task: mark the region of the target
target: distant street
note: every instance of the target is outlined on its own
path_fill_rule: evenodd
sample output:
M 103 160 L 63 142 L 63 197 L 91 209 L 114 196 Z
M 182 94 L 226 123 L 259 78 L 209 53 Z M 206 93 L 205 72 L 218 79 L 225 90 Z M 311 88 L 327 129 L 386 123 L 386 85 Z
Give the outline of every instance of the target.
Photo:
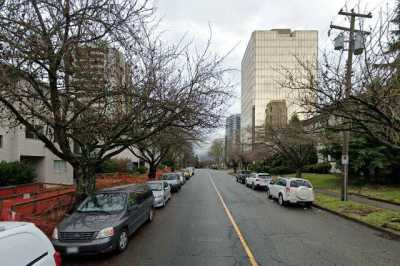
M 243 265 L 250 265 L 247 255 L 224 209 L 210 180 L 210 176 L 214 181 L 256 260 L 259 265 L 345 265 L 400 265 L 400 241 L 387 239 L 375 231 L 355 223 L 317 209 L 304 209 L 300 207 L 282 207 L 265 197 L 265 193 L 251 190 L 243 185 L 236 183 L 233 177 L 222 171 L 206 170 L 197 170 L 196 174 L 186 184 L 178 194 L 174 194 L 172 199 L 164 209 L 157 210 L 153 223 L 144 226 L 132 236 L 127 250 L 123 254 L 78 258 L 64 258 L 64 265 L 153 265 L 174 266 L 187 265 L 191 266 Z

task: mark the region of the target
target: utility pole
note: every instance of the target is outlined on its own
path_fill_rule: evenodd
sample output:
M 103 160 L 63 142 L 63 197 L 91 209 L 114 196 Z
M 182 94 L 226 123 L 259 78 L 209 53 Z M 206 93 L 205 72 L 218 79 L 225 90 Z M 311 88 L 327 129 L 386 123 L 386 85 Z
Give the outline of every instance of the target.
M 349 28 L 333 25 L 330 26 L 331 29 L 336 29 L 344 31 L 349 33 L 349 37 L 348 54 L 346 66 L 345 89 L 345 99 L 351 96 L 352 86 L 352 75 L 353 55 L 356 52 L 355 47 L 355 33 L 363 35 L 367 35 L 371 33 L 355 29 L 356 18 L 372 18 L 372 14 L 363 14 L 355 13 L 353 8 L 350 12 L 345 12 L 341 9 L 338 14 L 350 17 L 350 26 Z M 347 201 L 348 197 L 348 183 L 349 161 L 349 149 L 350 133 L 351 121 L 347 121 L 347 128 L 343 132 L 343 138 L 342 157 L 341 159 L 343 167 L 343 180 L 341 192 L 341 201 Z M 341 48 L 334 47 L 338 50 L 343 50 L 344 48 L 344 44 Z M 359 54 L 358 52 L 355 54 Z

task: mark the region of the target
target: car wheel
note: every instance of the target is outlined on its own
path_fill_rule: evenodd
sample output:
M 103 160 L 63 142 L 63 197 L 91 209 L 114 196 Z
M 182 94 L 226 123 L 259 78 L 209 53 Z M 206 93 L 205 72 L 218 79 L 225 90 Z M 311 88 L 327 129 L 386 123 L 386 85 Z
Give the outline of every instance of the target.
M 271 193 L 270 195 L 270 191 L 271 190 L 267 189 L 266 194 L 267 194 L 267 198 L 270 199 L 272 198 Z
M 151 223 L 153 220 L 154 213 L 153 208 L 150 208 L 150 210 L 148 216 L 147 222 Z
M 118 252 L 122 252 L 126 250 L 128 243 L 128 234 L 126 230 L 127 229 L 123 229 L 120 233 L 118 237 L 117 246 L 117 250 Z
M 255 190 L 256 188 L 255 184 L 253 182 L 252 187 L 252 189 Z
M 312 208 L 312 202 L 306 202 L 305 205 L 306 208 Z
M 284 202 L 282 194 L 279 194 L 279 196 L 278 201 L 279 205 L 284 206 L 285 204 L 285 200 Z

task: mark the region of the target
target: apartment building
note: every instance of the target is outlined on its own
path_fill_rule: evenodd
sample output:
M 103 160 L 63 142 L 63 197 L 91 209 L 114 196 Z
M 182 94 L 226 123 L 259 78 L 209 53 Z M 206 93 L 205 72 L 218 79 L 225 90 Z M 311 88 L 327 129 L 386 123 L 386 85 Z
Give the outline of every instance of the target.
M 299 96 L 298 93 L 282 87 L 285 77 L 284 72 L 289 71 L 297 77 L 302 77 L 305 71 L 299 62 L 316 66 L 318 54 L 318 31 L 293 31 L 289 29 L 274 29 L 272 30 L 267 30 L 253 31 L 241 63 L 241 137 L 242 149 L 245 151 L 253 151 L 256 143 L 256 128 L 263 128 L 265 121 L 267 104 L 272 101 L 285 101 L 287 109 L 287 120 L 295 113 L 301 113 L 301 108 L 298 103 Z
M 71 83 L 76 91 L 83 93 L 77 96 L 82 100 L 86 98 L 90 99 L 97 96 L 102 91 L 111 95 L 104 100 L 104 96 L 97 104 L 98 108 L 103 108 L 106 103 L 108 108 L 116 108 L 115 109 L 119 112 L 124 112 L 127 104 L 125 97 L 126 97 L 126 90 L 131 81 L 130 66 L 125 60 L 123 54 L 116 48 L 92 46 L 87 46 L 76 48 L 72 54 L 71 52 L 70 66 L 73 70 L 74 75 L 71 78 Z M 121 94 L 118 93 L 121 89 Z M 116 111 L 113 109 L 113 114 Z
M 34 170 L 38 178 L 38 181 L 50 183 L 67 184 L 73 184 L 73 169 L 70 164 L 53 154 L 50 150 L 46 148 L 44 143 L 40 140 L 30 131 L 23 126 L 9 127 L 3 124 L 0 128 L 0 161 L 21 161 L 31 166 Z
M 108 110 L 113 107 L 112 113 L 115 114 L 123 113 L 128 106 L 125 98 L 125 94 L 118 95 L 118 90 L 125 90 L 129 85 L 131 81 L 130 65 L 126 62 L 123 54 L 118 49 L 109 47 L 89 46 L 77 48 L 72 55 L 71 64 L 75 71 L 71 81 L 75 88 L 83 87 L 84 91 L 81 100 L 85 98 L 92 89 L 94 93 L 99 93 L 99 90 L 104 90 L 111 95 L 105 99 L 101 97 L 101 102 L 93 105 L 93 109 L 99 108 L 104 109 L 104 104 L 108 104 Z M 126 149 L 112 158 L 127 160 L 135 167 L 146 164 Z
M 240 125 L 241 121 L 240 114 L 235 114 L 226 118 L 225 135 L 225 159 L 228 163 L 232 160 L 235 155 L 235 153 L 239 153 L 240 151 Z
M 71 165 L 54 155 L 50 150 L 46 148 L 43 142 L 38 139 L 33 132 L 26 130 L 24 126 L 8 126 L 6 121 L 0 121 L 0 161 L 21 161 L 32 166 L 38 177 L 39 181 L 51 183 L 73 184 L 73 169 Z M 85 47 L 81 48 L 77 48 L 72 57 L 68 61 L 76 74 L 71 77 L 71 83 L 74 87 L 76 95 L 81 100 L 89 99 L 92 93 L 97 93 L 99 89 L 111 90 L 122 87 L 129 82 L 128 67 L 124 60 L 122 55 L 117 49 L 109 48 Z M 115 156 L 115 158 L 124 159 L 128 159 L 133 163 L 138 165 L 141 161 L 135 156 L 127 151 Z M 111 108 L 116 108 L 122 111 L 126 106 L 123 98 L 112 98 Z M 95 104 L 93 109 L 103 107 L 105 101 Z M 18 86 L 30 86 L 23 82 Z M 74 147 L 74 152 L 79 152 L 78 148 Z

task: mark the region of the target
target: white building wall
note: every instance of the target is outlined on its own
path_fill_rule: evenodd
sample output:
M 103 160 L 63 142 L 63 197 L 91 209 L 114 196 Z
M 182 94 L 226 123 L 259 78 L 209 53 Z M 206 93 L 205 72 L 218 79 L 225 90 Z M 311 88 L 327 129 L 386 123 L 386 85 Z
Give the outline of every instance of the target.
M 125 150 L 118 154 L 113 157 L 115 159 L 127 159 L 133 162 L 139 162 L 139 158 L 136 157 L 130 150 L 126 149 Z
M 0 161 L 5 161 L 9 162 L 14 161 L 23 161 L 31 165 L 34 169 L 40 182 L 67 184 L 73 184 L 73 170 L 72 166 L 55 155 L 48 149 L 45 146 L 43 142 L 37 139 L 25 138 L 25 129 L 22 125 L 11 129 L 4 126 L 0 128 L 0 134 L 2 137 L 2 145 L 0 148 Z M 55 161 L 60 161 L 62 162 L 57 164 L 66 166 L 55 168 Z
M 140 159 L 132 153 L 129 149 L 125 149 L 125 150 L 118 154 L 112 157 L 114 159 L 127 159 L 131 161 L 133 163 L 138 166 L 140 163 Z M 144 162 L 144 166 L 148 168 L 148 163 Z M 135 147 L 135 152 L 139 152 Z M 143 166 L 143 161 L 142 164 Z

